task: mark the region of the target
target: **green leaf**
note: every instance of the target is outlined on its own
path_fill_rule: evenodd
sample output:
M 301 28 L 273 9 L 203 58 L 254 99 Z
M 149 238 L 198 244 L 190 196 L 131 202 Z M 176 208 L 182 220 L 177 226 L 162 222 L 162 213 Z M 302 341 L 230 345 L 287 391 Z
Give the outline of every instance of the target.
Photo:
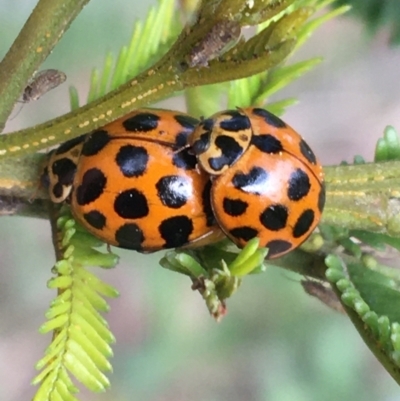
M 397 382 L 400 383 L 399 366 L 400 359 L 394 349 L 394 343 L 397 343 L 397 334 L 392 333 L 392 328 L 397 329 L 400 318 L 400 313 L 397 306 L 400 301 L 400 292 L 396 287 L 396 281 L 379 272 L 368 269 L 363 263 L 352 258 L 342 258 L 336 255 L 331 255 L 325 259 L 328 267 L 327 276 L 333 287 L 341 297 L 342 302 L 349 316 L 367 345 Z
M 157 6 L 151 7 L 147 15 L 143 21 L 136 21 L 133 28 L 131 39 L 128 45 L 121 48 L 116 62 L 113 53 L 107 53 L 102 69 L 95 68 L 92 70 L 89 93 L 87 99 L 87 103 L 97 99 L 124 83 L 144 70 L 148 67 L 163 54 L 164 54 L 173 40 L 179 33 L 181 26 L 178 15 L 175 11 L 175 0 L 160 0 Z M 70 102 L 73 110 L 79 103 L 77 92 L 76 88 L 70 88 Z
M 109 387 L 109 381 L 103 372 L 112 371 L 111 365 L 108 360 L 112 355 L 111 345 L 115 340 L 104 318 L 100 315 L 98 311 L 109 311 L 109 306 L 103 296 L 114 297 L 118 296 L 118 291 L 85 269 L 88 260 L 96 260 L 101 265 L 111 266 L 110 260 L 114 260 L 114 266 L 118 259 L 115 255 L 102 253 L 92 248 L 93 244 L 98 245 L 98 241 L 94 241 L 87 236 L 88 242 L 83 241 L 82 228 L 75 229 L 76 225 L 67 208 L 63 207 L 61 216 L 54 225 L 59 231 L 57 237 L 61 236 L 60 244 L 64 250 L 63 254 L 67 259 L 60 260 L 54 265 L 53 272 L 57 276 L 49 280 L 48 287 L 57 289 L 59 294 L 51 303 L 49 310 L 46 314 L 47 321 L 39 328 L 42 333 L 54 331 L 53 340 L 46 350 L 46 354 L 37 364 L 37 368 L 43 370 L 32 382 L 40 385 L 34 399 L 35 401 L 50 400 L 76 400 L 74 395 L 79 389 L 72 384 L 71 374 L 93 392 L 102 392 Z M 75 235 L 81 239 L 76 242 Z
M 286 66 L 280 66 L 260 74 L 243 79 L 234 81 L 230 83 L 228 95 L 228 108 L 256 106 L 266 106 L 267 109 L 275 114 L 280 115 L 284 114 L 286 107 L 296 103 L 296 99 L 290 99 L 282 100 L 273 104 L 266 104 L 269 97 L 288 85 L 294 80 L 299 78 L 319 64 L 323 60 L 320 58 L 314 58 L 309 60 L 300 62 Z M 297 40 L 295 48 L 300 47 L 311 34 L 323 23 L 347 11 L 349 7 L 344 7 L 305 22 L 309 16 L 327 3 L 319 3 L 315 9 L 301 7 L 302 2 L 295 2 L 293 6 L 293 11 L 289 14 L 276 21 L 269 21 L 265 24 L 260 25 L 259 29 L 261 33 L 245 45 L 251 47 L 253 52 L 252 43 L 258 43 L 263 36 L 267 36 L 269 45 L 273 46 L 278 39 L 281 41 L 295 36 Z M 304 3 L 313 5 L 313 2 Z
M 400 251 L 400 238 L 392 237 L 386 234 L 376 233 L 360 230 L 350 230 L 348 234 L 356 238 L 357 238 L 364 243 L 378 250 L 383 251 L 386 245 L 388 245 Z
M 374 159 L 376 162 L 394 160 L 400 160 L 400 140 L 399 135 L 395 129 L 395 128 L 391 126 L 387 126 L 384 131 L 383 138 L 379 139 L 376 145 L 375 152 L 375 157 Z

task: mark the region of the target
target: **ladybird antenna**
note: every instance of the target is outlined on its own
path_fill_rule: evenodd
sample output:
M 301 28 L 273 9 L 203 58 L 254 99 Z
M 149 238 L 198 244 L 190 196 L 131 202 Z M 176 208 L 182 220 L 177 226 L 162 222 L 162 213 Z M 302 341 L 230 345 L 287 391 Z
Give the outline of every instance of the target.
M 173 152 L 175 154 L 179 153 L 191 147 L 191 145 L 187 143 L 187 144 L 184 145 L 180 147 Z

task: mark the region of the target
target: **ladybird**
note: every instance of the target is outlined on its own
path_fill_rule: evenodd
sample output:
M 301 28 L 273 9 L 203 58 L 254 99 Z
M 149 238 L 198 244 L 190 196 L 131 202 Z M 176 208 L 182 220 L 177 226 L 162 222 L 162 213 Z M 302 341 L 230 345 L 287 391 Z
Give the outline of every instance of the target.
M 45 174 L 48 183 L 51 201 L 58 203 L 68 199 L 75 219 L 94 235 L 109 244 L 146 253 L 168 248 L 198 245 L 219 238 L 221 232 L 215 222 L 210 203 L 210 193 L 211 183 L 208 174 L 198 170 L 196 157 L 186 148 L 188 138 L 199 121 L 186 114 L 166 110 L 140 109 L 93 132 L 67 142 L 52 153 Z
M 222 230 L 237 246 L 242 247 L 251 239 L 257 236 L 260 240 L 260 246 L 269 248 L 268 259 L 277 258 L 294 249 L 304 242 L 318 224 L 325 202 L 325 192 L 322 168 L 315 155 L 305 140 L 283 121 L 266 110 L 259 108 L 241 109 L 223 111 L 201 121 L 189 139 L 189 146 L 197 157 L 200 168 L 212 176 L 211 205 L 216 219 Z

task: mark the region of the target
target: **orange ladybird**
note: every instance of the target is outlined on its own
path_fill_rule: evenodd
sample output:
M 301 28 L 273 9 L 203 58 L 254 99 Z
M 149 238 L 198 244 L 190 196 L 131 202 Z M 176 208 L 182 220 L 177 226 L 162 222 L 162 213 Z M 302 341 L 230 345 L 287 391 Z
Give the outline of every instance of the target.
M 192 133 L 198 121 L 187 114 L 164 110 L 140 109 L 89 134 L 72 140 L 62 145 L 52 153 L 44 177 L 48 181 L 50 196 L 53 202 L 69 201 L 74 217 L 91 233 L 109 244 L 142 252 L 150 252 L 162 249 L 196 245 L 218 236 L 220 232 L 216 225 L 210 204 L 210 189 L 211 185 L 208 174 L 198 171 L 196 158 L 187 149 L 177 151 L 186 145 L 188 136 Z
M 269 249 L 268 258 L 275 258 L 281 256 L 294 249 L 307 239 L 319 222 L 325 201 L 325 192 L 322 168 L 312 150 L 302 137 L 280 119 L 266 110 L 259 108 L 249 108 L 220 112 L 200 123 L 189 139 L 192 150 L 196 155 L 201 168 L 213 177 L 211 192 L 211 205 L 218 223 L 227 236 L 241 248 L 251 239 L 257 236 L 260 240 L 260 245 Z

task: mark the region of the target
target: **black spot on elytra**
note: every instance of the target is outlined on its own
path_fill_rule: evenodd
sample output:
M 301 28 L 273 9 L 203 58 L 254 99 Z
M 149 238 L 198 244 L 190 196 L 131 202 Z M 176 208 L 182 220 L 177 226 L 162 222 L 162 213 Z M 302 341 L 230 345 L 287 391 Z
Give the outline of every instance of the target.
M 147 150 L 143 147 L 139 146 L 127 145 L 123 145 L 119 150 L 116 156 L 116 162 L 119 167 L 122 174 L 126 177 L 138 177 L 144 174 L 146 170 L 149 157 Z
M 232 117 L 229 119 L 224 120 L 219 123 L 220 127 L 224 130 L 232 132 L 237 132 L 243 130 L 250 129 L 251 125 L 249 118 L 245 115 L 244 115 L 237 111 L 233 110 L 225 112 L 224 111 L 224 115 L 226 114 Z
M 258 230 L 248 226 L 241 226 L 243 227 L 238 227 L 231 230 L 229 232 L 233 237 L 246 241 L 250 240 L 258 235 Z
M 183 131 L 178 134 L 177 135 L 175 139 L 175 147 L 179 149 L 185 147 L 187 144 L 189 135 L 191 134 L 191 131 Z
M 127 190 L 120 193 L 116 198 L 114 202 L 114 210 L 120 217 L 128 219 L 133 219 L 146 217 L 149 213 L 149 209 L 146 197 L 143 193 L 134 188 Z
M 232 199 L 225 197 L 223 200 L 223 206 L 224 212 L 228 214 L 230 216 L 235 216 L 233 217 L 239 216 L 245 213 L 247 209 L 248 205 L 248 203 L 243 201 L 239 199 Z
M 103 229 L 106 223 L 106 217 L 100 212 L 96 210 L 94 210 L 84 214 L 83 217 L 88 224 L 93 227 L 100 230 Z
M 267 124 L 277 128 L 285 128 L 287 127 L 286 123 L 279 118 L 273 114 L 264 109 L 258 108 L 253 108 L 252 113 L 263 118 Z
M 55 154 L 61 154 L 69 151 L 76 146 L 84 141 L 86 137 L 86 133 L 85 135 L 82 135 L 76 138 L 74 138 L 62 144 L 55 150 Z
M 138 225 L 134 223 L 126 223 L 119 228 L 116 232 L 115 236 L 115 240 L 117 241 L 119 247 L 129 249 L 140 251 L 142 248 L 142 244 L 144 240 L 144 236 L 142 231 Z
M 195 169 L 197 163 L 197 159 L 194 155 L 190 154 L 188 149 L 184 149 L 174 153 L 172 160 L 173 163 L 176 167 L 185 169 L 186 170 L 191 170 Z
M 268 253 L 267 258 L 270 259 L 278 256 L 288 251 L 292 248 L 292 244 L 290 242 L 283 240 L 272 240 L 265 245 L 268 249 Z
M 283 151 L 283 147 L 281 142 L 274 136 L 270 134 L 264 134 L 260 135 L 253 135 L 251 141 L 251 143 L 261 151 L 268 154 L 275 154 Z
M 234 187 L 244 192 L 249 193 L 260 195 L 264 193 L 266 188 L 269 175 L 263 168 L 257 167 L 253 167 L 248 174 L 240 173 L 236 173 L 233 178 L 232 183 Z
M 159 231 L 161 236 L 165 241 L 164 248 L 173 248 L 183 246 L 189 242 L 189 237 L 193 231 L 193 223 L 191 219 L 186 216 L 176 216 L 163 220 L 159 227 Z
M 176 176 L 172 175 L 170 176 L 165 176 L 158 181 L 156 185 L 158 196 L 164 205 L 168 207 L 176 209 L 184 206 L 192 194 L 192 185 L 190 181 L 186 178 L 181 176 Z
M 242 155 L 244 150 L 242 146 L 233 138 L 229 136 L 221 135 L 215 139 L 215 144 L 221 151 L 221 156 L 217 157 L 213 157 L 209 158 L 209 164 L 214 171 L 219 171 L 225 166 L 230 166 Z
M 144 112 L 135 115 L 124 120 L 122 124 L 125 129 L 130 132 L 143 132 L 145 133 L 153 130 L 157 128 L 159 120 L 160 120 L 160 116 L 149 112 Z
M 310 181 L 307 173 L 300 169 L 296 169 L 295 171 L 291 173 L 288 183 L 288 196 L 290 200 L 297 201 L 301 199 L 306 196 L 309 192 L 311 187 Z
M 308 232 L 313 224 L 314 220 L 314 211 L 310 209 L 306 209 L 301 215 L 298 219 L 293 228 L 293 235 L 296 239 L 297 238 L 301 237 Z
M 216 222 L 214 214 L 212 209 L 211 202 L 211 195 L 210 195 L 212 184 L 210 180 L 206 183 L 202 195 L 202 200 L 203 210 L 206 216 L 207 221 L 207 225 L 208 227 L 213 226 Z
M 111 139 L 107 131 L 103 130 L 95 131 L 88 136 L 83 146 L 82 151 L 82 155 L 87 156 L 92 156 L 97 154 L 108 144 Z
M 318 199 L 318 208 L 321 214 L 324 208 L 325 202 L 325 185 L 326 184 L 322 183 Z
M 62 186 L 67 186 L 72 185 L 73 180 L 76 170 L 76 165 L 71 159 L 67 158 L 63 158 L 54 162 L 51 166 L 51 170 L 53 175 L 57 176 L 57 182 Z
M 185 131 L 187 131 L 191 132 L 196 127 L 199 122 L 199 120 L 195 118 L 188 115 L 182 115 L 176 114 L 178 115 L 174 115 L 174 119 L 183 127 Z
M 288 211 L 287 207 L 283 205 L 278 204 L 267 207 L 261 214 L 260 217 L 260 221 L 266 229 L 273 231 L 278 231 L 286 227 L 288 216 Z
M 86 205 L 94 201 L 101 196 L 104 191 L 105 187 L 107 183 L 107 179 L 101 170 L 96 168 L 92 168 L 85 172 L 81 183 L 76 190 L 76 200 L 79 205 Z
M 316 157 L 314 153 L 306 142 L 302 139 L 300 142 L 300 150 L 302 154 L 311 164 L 315 165 L 317 162 Z
M 210 139 L 211 133 L 208 131 L 202 134 L 201 134 L 199 138 L 192 144 L 192 151 L 193 151 L 195 155 L 199 155 L 203 153 L 209 148 L 210 144 Z

